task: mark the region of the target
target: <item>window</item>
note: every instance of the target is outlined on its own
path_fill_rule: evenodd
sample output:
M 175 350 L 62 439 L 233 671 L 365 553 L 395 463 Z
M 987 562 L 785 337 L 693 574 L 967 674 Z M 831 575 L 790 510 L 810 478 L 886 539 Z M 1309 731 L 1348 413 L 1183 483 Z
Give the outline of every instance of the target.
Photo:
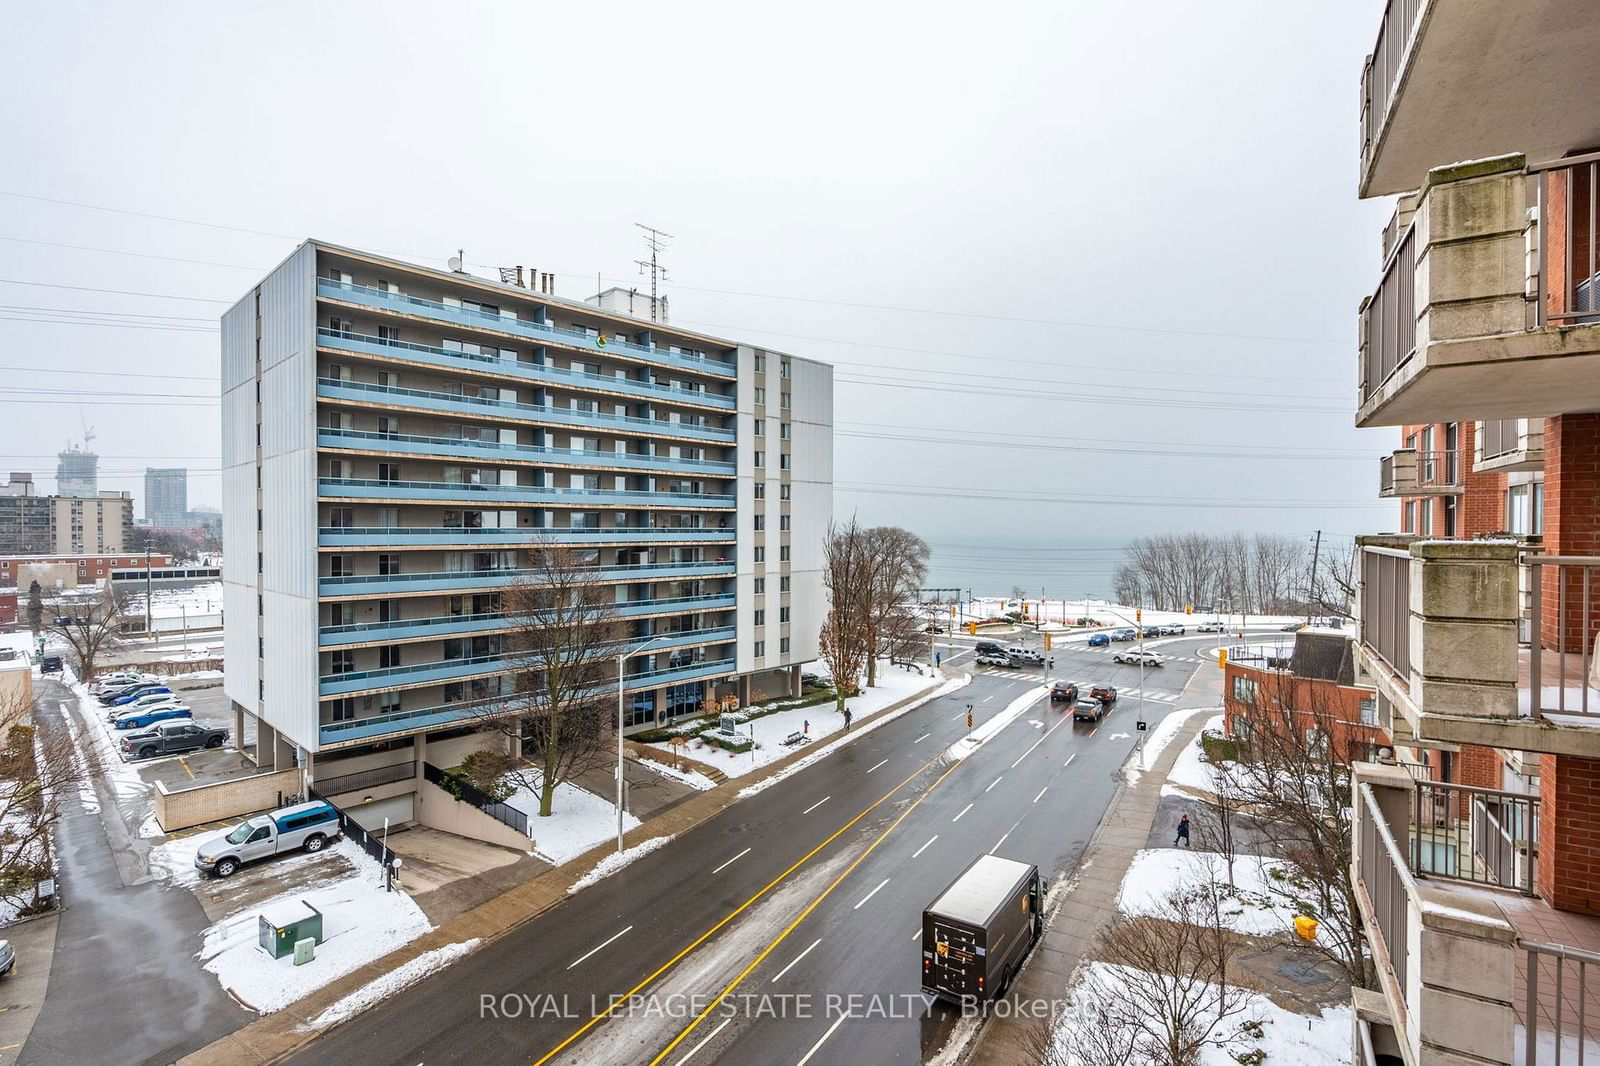
M 757 405 L 765 405 L 766 401 L 766 390 L 762 387 L 754 387 L 754 403 Z
M 765 500 L 765 482 L 756 482 L 753 487 L 755 500 Z
M 765 653 L 765 641 L 754 641 L 753 651 L 754 657 L 763 657 Z
M 335 675 L 352 672 L 354 668 L 354 652 L 349 650 L 342 650 L 331 653 L 330 666 L 330 673 Z
M 786 637 L 780 638 L 780 654 L 788 654 L 790 650 L 790 638 Z
M 1406 500 L 1403 506 L 1403 531 L 1412 533 L 1415 529 L 1415 512 L 1416 508 L 1415 501 L 1411 500 Z
M 1441 499 L 1442 506 L 1443 536 L 1447 538 L 1455 538 L 1457 530 L 1457 499 L 1453 496 L 1446 496 Z
M 780 470 L 791 470 L 791 455 L 788 453 L 782 453 L 780 456 Z
M 1418 524 L 1416 532 L 1421 535 L 1431 535 L 1431 523 L 1432 505 L 1430 500 L 1424 500 L 1419 503 L 1417 514 Z
M 788 360 L 782 360 L 780 363 L 780 378 L 787 379 L 791 377 L 791 362 Z
M 758 418 L 753 420 L 753 431 L 756 436 L 765 435 L 765 419 Z
M 761 514 L 757 514 L 753 516 L 754 520 L 754 529 L 757 531 L 765 531 L 765 516 Z
M 378 463 L 378 480 L 383 483 L 392 484 L 401 481 L 399 464 L 387 463 Z
M 753 624 L 758 627 L 765 625 L 765 610 L 759 609 L 753 612 Z
M 401 571 L 400 557 L 398 553 L 383 553 L 378 556 L 378 570 L 380 575 L 389 576 L 398 575 Z
M 790 545 L 782 545 L 780 548 L 780 562 L 786 562 L 790 561 Z
M 765 464 L 764 451 L 758 450 L 754 452 L 754 466 L 757 468 L 764 468 Z
M 1359 707 L 1361 725 L 1372 726 L 1378 725 L 1375 699 L 1361 699 Z
M 754 370 L 758 373 L 765 373 L 765 356 L 762 354 L 756 354 L 754 357 Z
M 353 562 L 351 556 L 335 554 L 329 557 L 329 572 L 331 577 L 348 577 L 353 575 Z
M 348 507 L 336 507 L 329 510 L 329 526 L 333 528 L 348 528 L 353 527 L 353 509 Z
M 355 716 L 354 698 L 344 697 L 329 702 L 330 722 L 343 722 L 353 720 Z
M 765 547 L 759 545 L 754 547 L 754 562 L 759 563 L 765 562 Z
M 1510 486 L 1507 490 L 1506 503 L 1506 521 L 1510 532 L 1525 535 L 1534 535 L 1542 533 L 1543 503 L 1543 483 L 1535 483 Z
M 791 393 L 788 391 L 783 391 L 781 394 L 781 408 L 788 411 L 792 406 Z
M 754 586 L 753 591 L 755 595 L 763 595 L 765 592 L 765 587 L 766 579 L 763 577 L 754 578 Z
M 381 343 L 400 343 L 399 328 L 395 326 L 378 325 L 378 336 Z
M 387 668 L 397 667 L 401 665 L 401 646 L 397 645 L 380 647 L 380 668 Z
M 1319 727 L 1313 727 L 1305 730 L 1305 738 L 1307 751 L 1312 757 L 1320 759 L 1325 756 L 1328 744 L 1328 733 Z
M 782 484 L 780 487 L 780 500 L 785 501 L 789 501 L 791 498 L 791 486 L 788 484 Z
M 1256 685 L 1254 680 L 1237 674 L 1233 680 L 1233 700 L 1249 704 L 1254 704 L 1256 700 Z
M 791 579 L 789 575 L 780 576 L 780 593 L 786 593 L 790 592 L 790 585 Z
M 787 624 L 790 620 L 790 607 L 786 606 L 782 606 L 780 609 L 780 613 L 779 620 L 780 624 Z
M 780 531 L 789 532 L 791 528 L 791 516 L 787 514 L 780 515 Z
M 792 439 L 791 432 L 791 424 L 783 421 L 780 425 L 780 438 L 784 440 L 788 440 Z

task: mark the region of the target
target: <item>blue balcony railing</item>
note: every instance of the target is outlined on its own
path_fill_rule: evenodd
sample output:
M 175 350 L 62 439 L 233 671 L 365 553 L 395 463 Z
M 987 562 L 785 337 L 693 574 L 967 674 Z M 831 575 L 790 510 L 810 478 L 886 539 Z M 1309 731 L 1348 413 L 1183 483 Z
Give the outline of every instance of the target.
M 505 588 L 520 581 L 537 580 L 541 573 L 538 569 L 507 569 L 443 571 L 381 575 L 376 574 L 324 577 L 319 580 L 319 594 L 326 597 Z M 686 580 L 734 575 L 736 563 L 721 560 L 673 563 L 649 563 L 597 567 L 592 571 L 596 579 L 605 582 L 641 582 L 667 580 Z
M 319 646 L 334 647 L 363 643 L 492 633 L 505 629 L 507 625 L 506 617 L 501 611 L 473 614 L 453 615 L 324 626 L 319 630 Z
M 427 411 L 546 424 L 592 428 L 605 431 L 676 437 L 697 440 L 731 442 L 737 437 L 734 428 L 665 419 L 646 418 L 484 397 L 382 385 L 344 379 L 318 378 L 317 395 L 323 399 L 392 404 Z
M 324 527 L 319 530 L 319 546 L 417 546 L 467 544 L 489 546 L 532 546 L 541 542 L 590 545 L 666 543 L 732 543 L 737 535 L 733 528 L 615 527 L 529 527 L 507 528 L 457 527 Z
M 318 278 L 318 295 L 371 307 L 392 310 L 454 324 L 506 333 L 540 343 L 554 343 L 594 353 L 628 354 L 646 361 L 689 371 L 731 378 L 737 375 L 736 365 L 728 361 L 673 352 L 659 347 L 635 344 L 611 337 L 604 340 L 583 330 L 566 328 L 512 316 L 505 313 L 497 314 L 328 278 Z
M 386 339 L 350 331 L 318 327 L 318 345 L 332 349 L 381 357 L 399 358 L 447 369 L 476 368 L 542 385 L 639 397 L 664 403 L 709 407 L 732 410 L 738 401 L 734 396 L 654 382 L 641 381 L 623 376 L 589 373 L 510 358 L 496 358 L 472 352 Z
M 717 494 L 472 483 L 339 478 L 320 478 L 319 493 L 325 497 L 352 498 L 380 498 L 386 500 L 430 500 L 582 506 L 586 505 L 673 508 L 733 508 L 736 498 L 730 494 Z
M 504 654 L 487 655 L 327 675 L 320 678 L 319 691 L 321 695 L 346 694 L 368 690 L 387 689 L 476 677 L 506 671 Z
M 429 455 L 444 457 L 479 456 L 492 460 L 520 460 L 554 466 L 604 467 L 704 474 L 733 477 L 737 466 L 731 462 L 675 457 L 668 454 L 650 455 L 628 452 L 564 448 L 507 443 L 495 441 L 349 430 L 318 429 L 318 447 L 335 448 L 392 454 Z

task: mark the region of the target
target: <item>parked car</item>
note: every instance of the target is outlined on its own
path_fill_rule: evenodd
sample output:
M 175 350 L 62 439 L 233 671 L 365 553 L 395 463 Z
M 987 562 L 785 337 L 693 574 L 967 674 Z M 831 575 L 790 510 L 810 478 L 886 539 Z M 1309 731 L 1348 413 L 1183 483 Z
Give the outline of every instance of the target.
M 1220 621 L 1201 622 L 1196 628 L 1198 633 L 1221 633 L 1225 632 L 1225 625 Z
M 1083 699 L 1076 702 L 1073 712 L 1073 721 L 1088 721 L 1099 722 L 1106 712 L 1106 705 L 1098 700 L 1090 699 Z
M 47 674 L 54 673 L 60 673 L 63 669 L 63 661 L 60 656 L 52 655 L 43 657 L 40 665 L 41 673 Z M 7 943 L 0 940 L 0 944 Z
M 1133 628 L 1121 628 L 1112 631 L 1109 636 L 1112 641 L 1123 642 L 1135 640 L 1137 634 Z
M 105 688 L 97 695 L 102 705 L 110 705 L 125 697 L 132 698 L 166 688 L 163 684 L 156 682 L 137 682 Z
M 132 671 L 120 671 L 96 676 L 87 685 L 90 691 L 98 694 L 109 688 L 144 683 L 154 683 L 159 680 L 153 675 Z
M 14 950 L 8 940 L 0 939 L 0 976 L 10 975 L 15 970 L 15 957 Z
M 1300 622 L 1291 622 L 1280 627 L 1280 632 L 1296 632 L 1305 627 L 1305 624 Z
M 1059 702 L 1076 703 L 1079 696 L 1079 687 L 1074 683 L 1063 680 L 1058 680 L 1052 684 L 1050 698 L 1052 702 Z
M 1020 646 L 1006 648 L 1005 653 L 1015 664 L 1042 665 L 1045 661 L 1042 654 L 1032 649 Z
M 132 704 L 112 707 L 106 715 L 106 721 L 113 724 L 118 720 L 126 716 L 147 711 L 177 706 L 188 706 L 175 696 L 167 695 L 147 702 L 136 702 Z
M 165 685 L 142 686 L 125 694 L 113 698 L 109 705 L 121 706 L 126 705 L 143 696 L 154 694 L 171 694 L 171 690 Z M 103 697 L 101 702 L 105 703 Z
M 228 831 L 202 841 L 196 851 L 194 865 L 204 873 L 227 878 L 243 863 L 293 850 L 320 851 L 329 841 L 337 838 L 341 832 L 338 811 L 326 802 L 314 801 L 284 808 L 248 819 Z
M 1164 665 L 1165 659 L 1157 653 L 1136 649 L 1117 653 L 1113 658 L 1114 662 L 1135 665 L 1143 665 L 1152 667 Z
M 1013 664 L 1011 658 L 1003 652 L 981 652 L 976 656 L 976 660 L 979 664 L 1000 667 L 1009 667 Z
M 1160 637 L 1164 635 L 1164 630 L 1161 625 L 1145 625 L 1142 629 L 1140 635 L 1145 639 Z
M 1085 644 L 1090 647 L 1099 647 L 1108 646 L 1111 641 L 1110 635 L 1106 633 L 1097 633 L 1090 636 Z
M 115 730 L 141 729 L 152 726 L 159 722 L 180 719 L 192 719 L 192 709 L 185 705 L 176 704 L 142 709 L 119 716 L 110 723 Z
M 1112 686 L 1105 684 L 1092 685 L 1089 696 L 1107 705 L 1116 702 L 1118 696 L 1117 690 Z
M 119 747 L 126 755 L 139 758 L 149 758 L 158 755 L 181 753 L 206 748 L 220 748 L 228 739 L 228 730 L 221 728 L 210 728 L 197 725 L 189 720 L 162 721 L 149 728 L 122 736 Z

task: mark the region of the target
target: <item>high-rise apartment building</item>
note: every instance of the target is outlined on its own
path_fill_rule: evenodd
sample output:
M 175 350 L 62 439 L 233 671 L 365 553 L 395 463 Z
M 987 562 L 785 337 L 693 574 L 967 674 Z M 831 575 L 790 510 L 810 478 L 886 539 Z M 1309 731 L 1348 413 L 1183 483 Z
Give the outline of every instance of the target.
M 57 481 L 57 494 L 61 496 L 94 497 L 98 495 L 98 455 L 84 447 L 73 445 L 58 454 Z
M 1447 1064 L 1579 1061 L 1600 1056 L 1600 589 L 1600 107 L 1590 92 L 1600 21 L 1593 6 L 1571 0 L 1532 5 L 1389 0 L 1362 75 L 1360 194 L 1398 198 L 1381 237 L 1376 289 L 1362 305 L 1358 426 L 1399 427 L 1401 447 L 1381 459 L 1381 494 L 1400 500 L 1400 534 L 1358 538 L 1358 667 L 1376 691 L 1376 716 L 1394 759 L 1356 767 L 1352 878 L 1379 989 L 1356 991 L 1355 1061 Z
M 571 546 L 612 591 L 631 646 L 651 645 L 627 661 L 625 727 L 640 730 L 732 694 L 745 699 L 794 690 L 801 664 L 815 659 L 823 611 L 822 550 L 831 513 L 832 377 L 829 365 L 693 333 L 603 307 L 311 240 L 264 278 L 221 319 L 227 690 L 240 725 L 256 720 L 262 766 L 304 765 L 330 798 L 357 780 L 374 802 L 352 807 L 358 819 L 408 821 L 429 748 L 481 724 L 483 713 L 514 715 L 501 590 L 529 576 L 530 548 L 550 543 Z M 374 792 L 372 770 L 385 767 L 384 791 Z
M 132 498 L 127 492 L 105 491 L 89 497 L 36 495 L 31 475 L 13 473 L 8 484 L 0 487 L 0 554 L 113 554 L 122 552 L 132 536 Z
M 189 525 L 187 494 L 187 468 L 147 468 L 145 475 L 145 487 L 144 506 L 146 522 L 155 527 L 176 527 Z

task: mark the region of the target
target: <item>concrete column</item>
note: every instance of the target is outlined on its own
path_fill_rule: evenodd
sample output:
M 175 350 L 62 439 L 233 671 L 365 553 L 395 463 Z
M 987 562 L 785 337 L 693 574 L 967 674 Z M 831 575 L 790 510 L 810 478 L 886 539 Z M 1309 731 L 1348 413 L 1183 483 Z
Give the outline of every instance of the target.
M 523 741 L 521 729 L 521 719 L 517 721 L 518 729 L 506 736 L 506 753 L 511 759 L 520 760 L 523 755 Z
M 788 673 L 788 691 L 787 693 L 789 697 L 798 697 L 801 693 L 802 687 L 801 674 L 802 670 L 800 664 L 795 664 L 790 667 Z
M 1518 581 L 1518 546 L 1511 540 L 1427 541 L 1411 544 L 1409 626 L 1409 697 L 1424 713 L 1505 720 L 1516 716 Z
M 415 766 L 415 776 L 420 782 L 424 777 L 424 766 L 426 762 L 427 748 L 427 739 L 425 734 L 417 734 L 413 737 Z
M 292 769 L 295 765 L 295 745 L 280 732 L 275 731 L 274 735 L 273 756 L 273 770 L 279 770 Z
M 254 756 L 258 756 L 259 749 L 253 753 L 245 748 L 245 712 L 242 706 L 236 702 L 232 702 L 232 707 L 234 720 L 233 735 L 235 744 L 246 757 L 259 764 L 259 758 Z
M 277 731 L 263 720 L 257 719 L 257 726 L 256 765 L 261 769 L 270 771 L 278 769 L 274 762 L 277 738 Z
M 750 679 L 749 675 L 742 675 L 737 679 L 738 687 L 738 695 L 741 707 L 746 707 L 750 705 Z

